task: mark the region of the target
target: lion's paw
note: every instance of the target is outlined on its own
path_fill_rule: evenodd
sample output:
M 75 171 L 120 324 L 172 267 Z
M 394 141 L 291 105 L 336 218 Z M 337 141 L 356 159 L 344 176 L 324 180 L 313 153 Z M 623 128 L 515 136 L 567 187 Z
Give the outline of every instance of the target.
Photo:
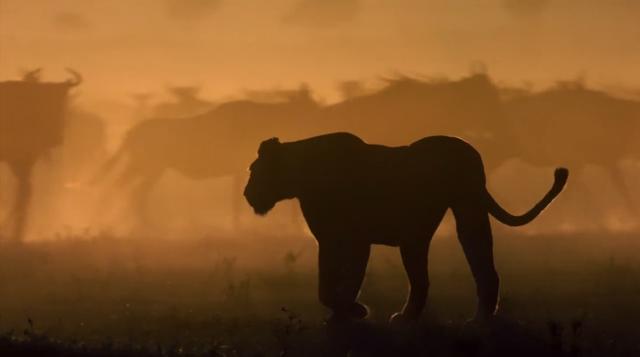
M 363 304 L 357 302 L 353 302 L 347 309 L 334 310 L 328 320 L 328 321 L 333 322 L 337 322 L 353 320 L 360 320 L 366 318 L 369 314 L 369 309 Z
M 351 308 L 349 314 L 352 319 L 362 319 L 366 318 L 369 314 L 369 310 L 366 305 L 356 302 L 351 306 Z
M 416 316 L 410 315 L 402 312 L 399 312 L 392 314 L 389 320 L 390 325 L 398 326 L 409 325 L 414 323 L 418 321 L 418 316 Z

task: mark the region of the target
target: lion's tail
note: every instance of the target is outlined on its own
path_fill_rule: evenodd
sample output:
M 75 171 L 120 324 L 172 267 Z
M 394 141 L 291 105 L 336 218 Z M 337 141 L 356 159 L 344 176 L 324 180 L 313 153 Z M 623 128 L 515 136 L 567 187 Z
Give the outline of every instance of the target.
M 554 173 L 555 179 L 551 188 L 547 193 L 536 205 L 523 215 L 513 215 L 500 206 L 487 190 L 487 194 L 486 194 L 489 213 L 501 222 L 510 226 L 519 226 L 524 225 L 530 222 L 538 216 L 553 200 L 563 189 L 568 179 L 569 171 L 565 168 L 557 168 Z

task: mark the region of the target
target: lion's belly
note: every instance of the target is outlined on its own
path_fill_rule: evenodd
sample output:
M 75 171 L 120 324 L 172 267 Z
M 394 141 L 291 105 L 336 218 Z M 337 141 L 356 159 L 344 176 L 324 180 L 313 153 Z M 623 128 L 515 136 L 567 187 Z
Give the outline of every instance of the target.
M 478 153 L 466 143 L 458 139 L 446 137 L 429 137 L 405 147 L 392 148 L 376 145 L 367 145 L 356 152 L 349 152 L 339 157 L 333 157 L 329 167 L 314 173 L 322 179 L 311 181 L 317 183 L 299 196 L 303 211 L 311 230 L 319 240 L 328 237 L 356 239 L 371 243 L 397 245 L 400 240 L 424 237 L 432 227 L 434 220 L 438 219 L 453 200 L 470 195 L 474 195 L 484 189 L 485 181 L 481 160 Z
M 424 225 L 433 206 L 435 201 L 422 202 L 418 199 L 393 199 L 373 195 L 369 197 L 344 197 L 334 200 L 324 198 L 322 202 L 317 204 L 301 201 L 301 206 L 310 229 L 317 239 L 324 237 L 344 237 L 348 239 L 359 239 L 372 244 L 380 244 L 397 246 L 400 240 L 412 236 L 423 235 L 427 232 Z

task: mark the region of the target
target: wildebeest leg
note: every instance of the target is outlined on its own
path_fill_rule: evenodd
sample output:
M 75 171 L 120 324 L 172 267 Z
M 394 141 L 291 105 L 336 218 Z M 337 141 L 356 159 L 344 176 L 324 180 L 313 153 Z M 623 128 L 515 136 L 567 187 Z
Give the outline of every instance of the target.
M 356 302 L 365 274 L 370 252 L 370 244 L 349 242 L 348 237 L 343 239 L 336 238 L 332 241 L 319 241 L 319 298 L 322 304 L 333 310 L 332 319 L 357 318 L 364 318 L 367 314 L 367 308 Z
M 128 161 L 122 171 L 117 173 L 112 182 L 108 182 L 100 191 L 99 196 L 95 210 L 93 220 L 101 220 L 114 214 L 124 208 L 131 211 L 135 209 L 134 194 L 141 179 L 140 173 L 132 162 Z M 106 173 L 99 172 L 92 181 L 92 184 L 97 184 L 104 180 Z M 118 203 L 119 193 L 123 193 L 127 199 L 122 203 Z M 137 212 L 128 212 L 126 214 L 132 214 L 135 220 Z M 106 165 L 116 165 L 110 163 Z
M 134 212 L 137 217 L 136 225 L 142 224 L 142 227 L 149 228 L 151 223 L 149 211 L 149 205 L 150 195 L 155 185 L 160 180 L 160 173 L 155 173 L 146 177 L 141 181 L 136 183 L 133 189 L 132 194 Z
M 408 276 L 410 287 L 409 295 L 405 304 L 401 312 L 394 314 L 391 318 L 392 321 L 399 320 L 414 320 L 419 318 L 424 308 L 427 298 L 429 285 L 428 270 L 428 254 L 430 242 L 442 219 L 446 211 L 447 207 L 442 207 L 435 211 L 432 217 L 427 218 L 426 229 L 416 233 L 416 235 L 400 243 L 400 250 L 403 264 Z
M 459 202 L 452 207 L 456 222 L 456 226 L 459 240 L 462 246 L 476 283 L 478 300 L 478 305 L 475 320 L 482 320 L 490 318 L 496 313 L 498 302 L 499 279 L 495 269 L 493 256 L 492 233 L 488 214 L 480 198 L 471 202 Z
M 20 163 L 12 163 L 11 168 L 17 179 L 18 188 L 14 206 L 14 214 L 15 220 L 13 230 L 13 239 L 19 243 L 23 240 L 27 223 L 28 213 L 32 190 L 32 184 L 31 175 L 33 166 L 33 162 L 22 162 Z
M 620 166 L 617 165 L 616 162 L 612 162 L 608 169 L 611 175 L 614 186 L 617 191 L 621 194 L 626 206 L 626 208 L 630 210 L 635 216 L 637 212 L 637 209 L 632 199 L 631 198 L 630 191 L 626 182 L 624 174 Z

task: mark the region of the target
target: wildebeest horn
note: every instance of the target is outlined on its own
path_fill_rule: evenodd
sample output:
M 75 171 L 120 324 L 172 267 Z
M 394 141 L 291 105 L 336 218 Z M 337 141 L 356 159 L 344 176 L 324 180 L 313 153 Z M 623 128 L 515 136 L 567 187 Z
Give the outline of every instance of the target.
M 30 82 L 37 82 L 40 80 L 40 76 L 42 68 L 38 68 L 24 73 L 23 77 L 23 81 Z
M 82 76 L 76 71 L 70 68 L 66 68 L 66 71 L 70 73 L 71 74 L 73 78 L 70 79 L 66 81 L 70 86 L 76 86 L 82 83 Z

